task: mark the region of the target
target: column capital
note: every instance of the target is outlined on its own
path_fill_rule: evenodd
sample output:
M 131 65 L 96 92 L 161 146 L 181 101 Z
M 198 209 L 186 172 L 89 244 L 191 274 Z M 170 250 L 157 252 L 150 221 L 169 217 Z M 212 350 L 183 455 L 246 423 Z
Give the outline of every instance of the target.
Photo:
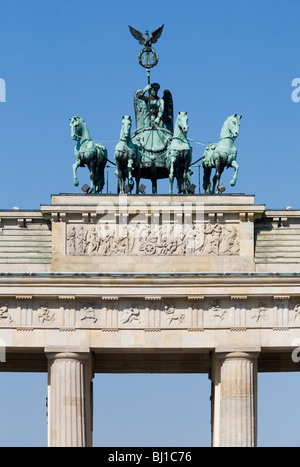
M 261 347 L 244 347 L 246 348 L 241 347 L 237 348 L 231 347 L 220 347 L 222 346 L 215 348 L 215 355 L 219 360 L 232 359 L 253 359 L 258 357 L 261 351 Z
M 46 355 L 49 360 L 58 359 L 81 360 L 87 360 L 91 355 L 90 348 L 86 346 L 81 347 L 75 346 L 60 346 L 62 347 L 54 346 L 47 346 L 44 350 Z

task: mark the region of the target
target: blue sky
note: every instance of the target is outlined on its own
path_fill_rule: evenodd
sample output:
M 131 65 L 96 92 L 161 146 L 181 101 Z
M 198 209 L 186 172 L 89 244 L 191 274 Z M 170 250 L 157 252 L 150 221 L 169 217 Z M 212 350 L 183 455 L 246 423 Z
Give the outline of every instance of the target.
M 292 80 L 300 76 L 298 57 L 300 3 L 296 0 L 279 1 L 189 0 L 182 2 L 175 0 L 151 1 L 105 1 L 87 0 L 83 3 L 76 0 L 56 0 L 49 2 L 34 0 L 15 0 L 8 2 L 1 0 L 0 55 L 1 62 L 0 77 L 6 81 L 6 103 L 0 103 L 1 130 L 0 149 L 2 156 L 2 178 L 0 188 L 1 209 L 15 206 L 31 209 L 50 202 L 50 195 L 54 193 L 79 192 L 82 185 L 89 181 L 87 169 L 79 169 L 79 188 L 73 187 L 72 172 L 74 142 L 70 138 L 69 117 L 80 115 L 85 119 L 93 139 L 105 143 L 111 160 L 120 131 L 122 114 L 134 115 L 133 96 L 135 90 L 147 84 L 146 72 L 136 61 L 141 47 L 128 31 L 128 24 L 144 32 L 148 27 L 150 31 L 165 23 L 164 31 L 156 46 L 160 59 L 158 66 L 152 71 L 151 79 L 161 83 L 161 90 L 168 88 L 173 94 L 175 113 L 187 110 L 189 117 L 189 137 L 200 142 L 218 141 L 222 125 L 226 117 L 236 112 L 243 115 L 239 136 L 236 141 L 240 170 L 236 188 L 228 185 L 233 170 L 225 171 L 223 179 L 227 193 L 236 192 L 256 195 L 256 201 L 271 207 L 299 206 L 295 195 L 298 183 L 299 125 L 300 104 L 292 101 Z M 204 147 L 193 143 L 194 161 L 202 156 Z M 114 171 L 110 170 L 109 191 L 115 192 L 116 186 Z M 166 192 L 167 184 L 162 182 L 159 192 Z M 197 169 L 193 181 L 198 186 Z
M 300 103 L 292 101 L 292 81 L 300 76 L 299 41 L 300 2 L 296 0 L 188 0 L 184 2 L 177 0 L 109 0 L 64 0 L 47 2 L 39 0 L 0 0 L 0 78 L 6 81 L 6 102 L 0 102 L 0 152 L 1 158 L 0 209 L 10 209 L 15 206 L 25 209 L 39 209 L 40 204 L 49 204 L 51 194 L 79 192 L 82 185 L 89 182 L 87 169 L 78 169 L 80 186 L 73 187 L 72 172 L 74 142 L 70 138 L 69 118 L 78 114 L 85 119 L 93 139 L 106 145 L 111 160 L 120 132 L 122 114 L 134 115 L 133 100 L 134 91 L 147 85 L 146 71 L 136 62 L 140 46 L 129 33 L 128 24 L 144 32 L 165 24 L 164 32 L 155 47 L 160 57 L 159 63 L 150 77 L 172 92 L 175 112 L 187 111 L 189 118 L 189 137 L 200 142 L 218 141 L 223 121 L 233 113 L 242 114 L 240 134 L 236 141 L 240 170 L 236 188 L 229 187 L 232 170 L 225 171 L 223 179 L 227 193 L 255 194 L 256 202 L 271 208 L 300 207 L 298 174 L 300 153 Z M 135 376 L 97 375 L 95 379 L 95 445 L 136 445 L 157 444 L 166 445 L 210 445 L 209 405 L 210 385 L 207 375 L 151 375 Z M 0 375 L 0 397 L 5 403 L 0 412 L 0 445 L 25 444 L 46 445 L 46 421 L 45 417 L 46 375 L 18 375 Z M 259 440 L 261 445 L 299 445 L 299 374 L 289 375 L 260 375 Z M 203 155 L 203 146 L 193 144 L 194 161 Z M 110 170 L 109 191 L 116 192 L 114 171 Z M 26 410 L 30 410 L 32 429 L 27 429 Z M 166 181 L 159 184 L 160 193 L 167 193 Z M 113 390 L 122 380 L 122 395 Z M 113 392 L 116 405 L 106 405 Z M 192 181 L 198 186 L 197 170 Z

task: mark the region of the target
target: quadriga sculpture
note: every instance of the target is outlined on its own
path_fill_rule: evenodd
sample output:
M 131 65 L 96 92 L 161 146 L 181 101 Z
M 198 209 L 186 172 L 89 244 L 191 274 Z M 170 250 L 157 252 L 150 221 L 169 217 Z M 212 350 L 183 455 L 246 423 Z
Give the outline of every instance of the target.
M 132 118 L 126 115 L 122 117 L 122 124 L 121 128 L 120 139 L 115 148 L 114 157 L 117 168 L 116 173 L 118 180 L 118 193 L 122 195 L 125 191 L 125 187 L 126 179 L 128 179 L 128 185 L 131 193 L 134 187 L 133 174 L 136 180 L 136 194 L 140 193 L 139 192 L 140 170 L 140 156 L 138 148 L 132 141 L 131 134 Z
M 174 132 L 171 143 L 168 148 L 166 158 L 166 165 L 169 175 L 169 194 L 173 194 L 173 187 L 174 177 L 176 177 L 179 187 L 181 187 L 181 191 L 185 194 L 187 193 L 187 189 L 189 182 L 189 171 L 192 160 L 192 149 L 187 139 L 188 125 L 188 119 L 187 112 L 179 112 L 174 127 Z
M 237 150 L 234 144 L 235 140 L 239 134 L 240 119 L 243 117 L 236 114 L 228 117 L 224 123 L 221 131 L 219 143 L 213 143 L 206 147 L 203 158 L 202 166 L 204 171 L 203 180 L 203 188 L 206 193 L 215 193 L 217 188 L 220 184 L 221 175 L 226 167 L 231 167 L 235 169 L 233 177 L 230 183 L 231 187 L 236 184 L 237 176 L 239 167 L 236 161 L 237 155 Z M 210 180 L 211 172 L 214 167 L 216 170 L 213 179 L 213 184 L 212 189 Z
M 104 186 L 105 181 L 104 172 L 105 166 L 107 162 L 107 150 L 103 145 L 94 143 L 91 138 L 85 121 L 80 116 L 75 116 L 70 119 L 71 133 L 71 138 L 77 141 L 74 151 L 76 161 L 73 165 L 73 177 L 74 185 L 78 187 L 79 183 L 77 176 L 77 168 L 87 166 L 90 172 L 91 185 L 90 190 L 91 193 L 100 193 Z

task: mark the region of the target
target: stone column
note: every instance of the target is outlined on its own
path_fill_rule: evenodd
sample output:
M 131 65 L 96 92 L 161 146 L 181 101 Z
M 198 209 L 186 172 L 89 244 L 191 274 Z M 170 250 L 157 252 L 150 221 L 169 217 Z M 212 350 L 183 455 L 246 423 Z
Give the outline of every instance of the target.
M 213 359 L 212 374 L 212 443 L 213 447 L 255 447 L 257 442 L 257 362 L 258 352 L 240 351 L 230 351 L 228 352 L 216 352 Z
M 90 352 L 58 351 L 50 351 L 46 349 L 46 353 L 48 360 L 48 443 L 49 447 L 92 447 L 92 365 Z

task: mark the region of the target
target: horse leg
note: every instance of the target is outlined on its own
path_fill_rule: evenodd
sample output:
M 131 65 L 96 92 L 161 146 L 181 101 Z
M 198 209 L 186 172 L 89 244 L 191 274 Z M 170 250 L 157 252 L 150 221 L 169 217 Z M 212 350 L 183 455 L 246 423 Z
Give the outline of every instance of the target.
M 96 162 L 92 161 L 87 164 L 90 172 L 90 176 L 91 184 L 90 192 L 94 194 L 96 193 L 96 178 L 95 163 Z
M 219 184 L 220 178 L 220 174 L 218 168 L 216 168 L 215 174 L 213 178 L 213 182 L 212 193 L 215 194 L 216 190 L 216 188 Z
M 100 179 L 99 168 L 97 167 L 95 168 L 94 181 L 94 189 L 96 194 L 99 194 L 100 190 Z
M 169 194 L 173 194 L 173 190 L 174 174 L 174 163 L 172 162 L 170 167 L 169 178 Z
M 157 194 L 157 180 L 156 178 L 152 178 L 152 194 Z
M 140 178 L 140 168 L 139 166 L 135 166 L 134 172 L 135 172 L 136 188 L 136 194 L 139 194 Z
M 187 189 L 189 181 L 188 174 L 188 172 L 190 164 L 190 159 L 189 159 L 184 162 L 183 176 L 183 183 L 184 193 L 187 194 Z
M 205 193 L 210 194 L 211 192 L 211 182 L 210 184 L 211 170 L 213 170 L 204 163 L 203 164 L 203 169 L 204 173 L 203 178 L 203 188 Z
M 172 151 L 169 155 L 169 194 L 173 194 L 173 188 L 174 178 L 175 168 L 176 154 Z
M 175 176 L 176 176 L 177 181 L 178 193 L 178 194 L 182 194 L 180 193 L 184 192 L 184 184 L 182 172 L 180 168 L 178 167 L 177 167 Z
M 127 166 L 128 174 L 128 184 L 131 192 L 134 186 L 134 183 L 132 175 L 133 159 L 129 157 Z
M 99 191 L 102 193 L 105 183 L 105 164 L 102 164 L 101 169 L 99 169 Z
M 225 169 L 218 164 L 216 165 L 216 169 L 215 176 L 213 178 L 213 186 L 212 193 L 214 193 L 216 192 L 216 188 L 219 186 L 220 182 L 221 175 L 223 172 L 223 170 Z
M 74 186 L 78 186 L 79 184 L 79 182 L 77 176 L 77 170 L 80 165 L 80 160 L 78 159 L 75 160 L 77 161 L 73 164 L 72 169 L 73 167 L 73 180 Z
M 97 179 L 96 192 L 101 194 L 105 184 L 105 167 L 107 160 L 107 155 L 106 150 L 96 145 L 97 150 L 96 167 L 96 173 Z
M 151 165 L 151 172 L 152 190 L 152 194 L 157 194 L 157 178 L 155 162 L 153 161 Z
M 102 166 L 101 169 L 99 167 L 98 169 L 97 184 L 96 189 L 97 193 L 102 193 L 102 192 L 105 182 L 104 168 Z
M 187 173 L 185 169 L 183 176 L 183 193 L 186 194 L 187 194 L 187 186 L 188 188 L 187 179 Z
M 124 194 L 125 191 L 124 188 L 125 183 L 121 173 L 120 174 L 120 175 L 118 179 L 118 194 Z
M 119 173 L 117 169 L 116 173 L 117 179 L 117 194 L 120 194 L 120 187 L 121 189 L 120 182 Z
M 116 163 L 117 167 L 116 171 L 117 181 L 118 194 L 123 194 L 124 192 L 124 184 L 123 175 L 120 162 L 119 164 L 117 159 L 116 158 Z
M 237 179 L 237 178 L 239 167 L 235 160 L 233 160 L 231 164 L 231 168 L 232 166 L 235 170 L 233 177 L 230 183 L 231 186 L 235 186 Z
M 119 194 L 124 194 L 124 187 L 125 183 L 123 175 L 121 171 L 119 171 L 118 174 L 118 178 Z
M 140 155 L 138 150 L 136 150 L 134 164 L 134 175 L 136 183 L 136 194 L 139 194 L 139 190 L 141 174 L 141 164 Z

